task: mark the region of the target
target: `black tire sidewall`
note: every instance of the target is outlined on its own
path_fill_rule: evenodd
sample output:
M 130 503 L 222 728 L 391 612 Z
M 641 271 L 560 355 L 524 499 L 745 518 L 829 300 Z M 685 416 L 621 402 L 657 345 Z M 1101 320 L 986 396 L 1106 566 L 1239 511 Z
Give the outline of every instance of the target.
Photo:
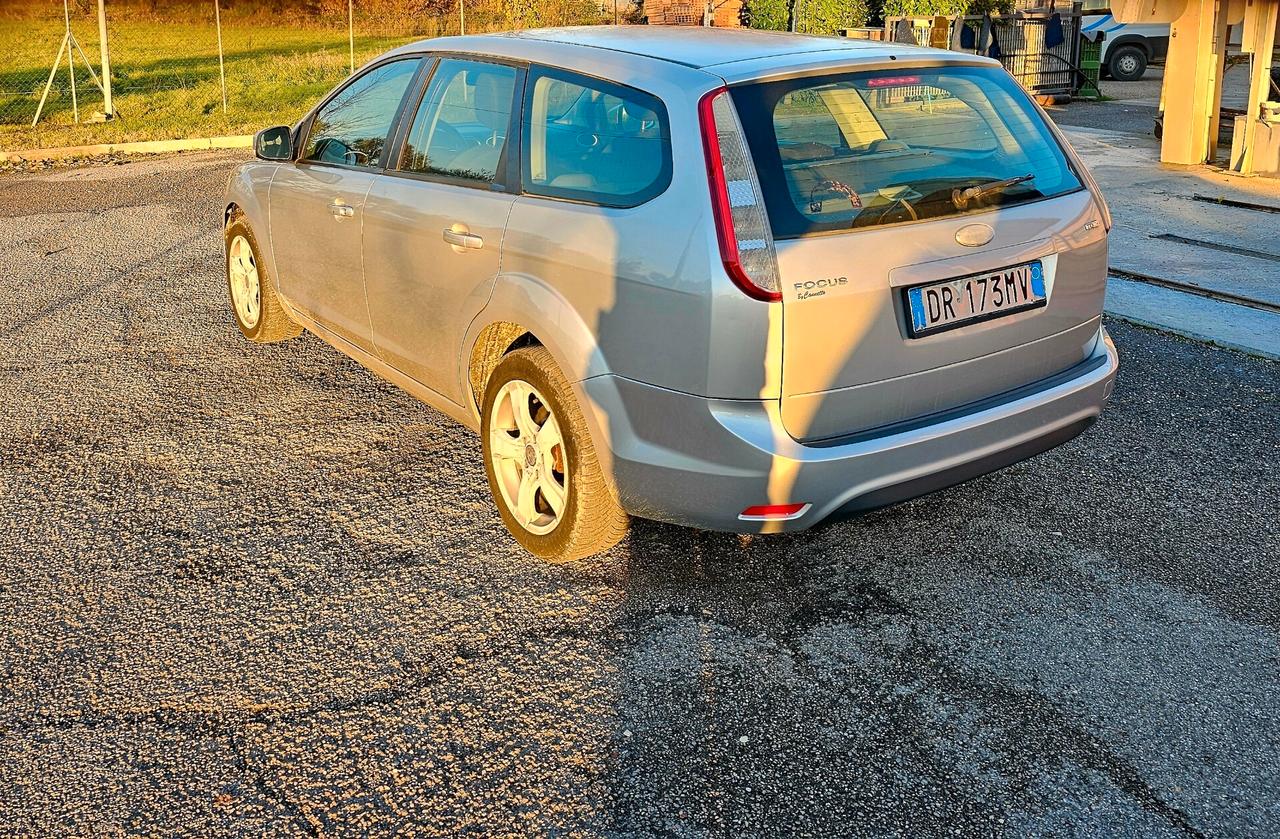
M 1140 80 L 1145 73 L 1147 62 L 1146 56 L 1142 49 L 1129 43 L 1116 48 L 1115 52 L 1110 58 L 1108 64 L 1109 74 L 1113 80 L 1125 82 Z M 1138 62 L 1138 69 L 1132 74 L 1123 74 L 1118 71 L 1119 62 L 1124 56 L 1132 54 Z
M 578 426 L 565 399 L 572 399 L 572 394 L 565 394 L 547 371 L 519 350 L 503 358 L 489 379 L 482 408 L 481 423 L 482 460 L 493 499 L 508 530 L 527 551 L 543 559 L 554 559 L 564 555 L 572 542 L 580 514 L 581 455 Z M 554 530 L 544 535 L 535 534 L 525 529 L 506 506 L 494 472 L 489 443 L 490 419 L 497 394 L 503 385 L 515 379 L 523 380 L 534 387 L 547 400 L 559 426 L 566 449 L 569 483 L 565 513 Z
M 244 336 L 251 340 L 257 339 L 267 318 L 267 297 L 269 290 L 265 287 L 270 280 L 262 265 L 261 252 L 252 229 L 242 217 L 228 225 L 224 235 L 224 276 L 235 323 Z M 236 308 L 234 295 L 232 291 L 229 266 L 230 258 L 230 245 L 237 235 L 242 235 L 249 242 L 258 276 L 260 301 L 259 306 L 259 316 L 256 324 L 251 329 L 243 323 Z

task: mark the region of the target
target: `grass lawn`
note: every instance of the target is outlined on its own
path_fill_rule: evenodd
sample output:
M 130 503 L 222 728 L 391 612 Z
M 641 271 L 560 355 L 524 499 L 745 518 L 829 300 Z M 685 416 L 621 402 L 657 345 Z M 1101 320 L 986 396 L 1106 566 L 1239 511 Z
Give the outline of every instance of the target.
M 33 129 L 30 123 L 62 35 L 62 21 L 0 20 L 0 150 L 251 133 L 263 127 L 292 122 L 349 72 L 347 30 L 223 24 L 228 112 L 222 111 L 216 33 L 212 24 L 180 24 L 128 21 L 113 22 L 109 34 L 115 103 L 121 119 L 107 124 L 84 123 L 83 119 L 102 108 L 102 97 L 77 57 L 76 78 L 82 124 L 73 124 L 69 77 L 64 59 L 39 124 Z M 358 36 L 355 42 L 356 65 L 412 37 Z M 91 62 L 96 65 L 99 59 L 97 27 L 88 21 L 72 26 Z

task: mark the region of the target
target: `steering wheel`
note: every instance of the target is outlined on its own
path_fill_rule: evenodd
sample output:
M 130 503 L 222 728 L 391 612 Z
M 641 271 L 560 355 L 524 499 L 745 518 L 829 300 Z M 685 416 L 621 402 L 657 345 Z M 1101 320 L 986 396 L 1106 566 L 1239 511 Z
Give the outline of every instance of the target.
M 469 141 L 455 128 L 447 122 L 437 121 L 433 129 L 430 144 L 433 151 L 442 151 L 455 155 L 477 144 Z
M 904 194 L 899 194 L 877 217 L 876 224 L 881 224 L 886 223 L 889 218 L 890 214 L 894 212 L 896 208 L 900 208 L 906 211 L 906 215 L 911 221 L 915 221 L 919 220 L 919 214 L 911 203 L 907 199 Z M 889 221 L 903 221 L 908 220 L 905 218 L 897 218 Z

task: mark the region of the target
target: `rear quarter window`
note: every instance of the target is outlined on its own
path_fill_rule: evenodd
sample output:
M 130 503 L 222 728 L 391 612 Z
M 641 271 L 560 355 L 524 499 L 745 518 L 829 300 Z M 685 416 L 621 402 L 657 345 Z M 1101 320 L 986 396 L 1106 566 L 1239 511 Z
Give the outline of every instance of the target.
M 737 87 L 732 91 L 759 175 L 772 228 L 778 237 L 916 221 L 975 212 L 1061 195 L 1082 188 L 1062 150 L 1037 111 L 1011 77 L 1000 68 L 963 66 L 851 73 Z
M 633 207 L 661 194 L 670 183 L 672 166 L 670 136 L 666 109 L 659 99 L 636 89 L 559 70 L 532 67 L 526 83 L 522 160 L 524 193 L 618 207 Z

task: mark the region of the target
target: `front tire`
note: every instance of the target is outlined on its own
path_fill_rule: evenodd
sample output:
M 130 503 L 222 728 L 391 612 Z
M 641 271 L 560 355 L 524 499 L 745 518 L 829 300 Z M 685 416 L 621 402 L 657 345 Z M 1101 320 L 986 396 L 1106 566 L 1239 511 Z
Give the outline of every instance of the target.
M 604 551 L 621 541 L 628 529 L 628 517 L 617 502 L 600 467 L 584 416 L 568 384 L 547 349 L 537 346 L 514 350 L 499 362 L 488 381 L 481 417 L 482 450 L 490 490 L 505 525 L 520 545 L 534 555 L 552 562 L 568 562 Z
M 1140 47 L 1128 44 L 1116 48 L 1108 58 L 1108 72 L 1112 79 L 1123 82 L 1127 82 L 1140 80 L 1145 73 L 1148 63 L 1146 53 Z
M 260 258 L 261 251 L 251 228 L 242 216 L 234 219 L 225 229 L 225 264 L 228 288 L 236 324 L 246 338 L 257 343 L 270 343 L 296 337 L 303 329 L 288 317 Z

